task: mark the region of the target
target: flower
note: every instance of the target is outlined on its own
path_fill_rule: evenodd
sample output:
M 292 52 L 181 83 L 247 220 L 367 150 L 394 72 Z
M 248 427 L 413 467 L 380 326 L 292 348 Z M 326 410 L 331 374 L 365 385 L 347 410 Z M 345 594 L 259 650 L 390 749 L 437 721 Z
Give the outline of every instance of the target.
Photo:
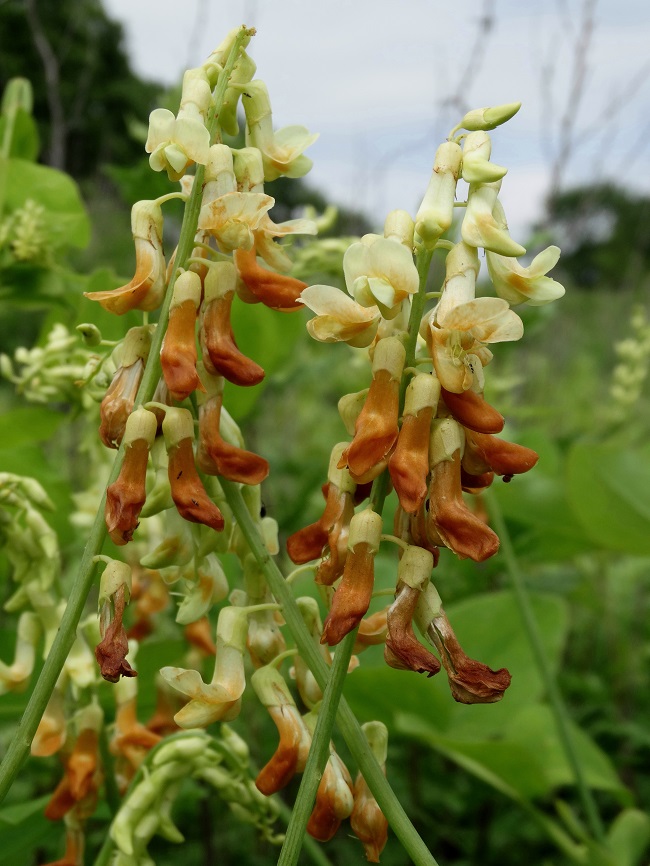
M 107 488 L 105 511 L 105 522 L 112 541 L 118 545 L 124 545 L 130 541 L 137 526 L 139 516 L 146 499 L 145 479 L 149 453 L 156 436 L 157 420 L 154 414 L 140 407 L 128 417 L 124 434 L 124 457 L 118 478 Z
M 204 727 L 216 721 L 230 721 L 238 716 L 241 706 L 241 697 L 246 686 L 243 655 L 245 651 L 248 626 L 246 610 L 229 605 L 220 611 L 217 623 L 217 647 L 215 667 L 212 681 L 207 686 L 203 681 L 199 671 L 173 667 L 163 667 L 160 672 L 165 682 L 191 699 L 173 718 L 181 728 Z
M 204 284 L 204 298 L 201 314 L 201 323 L 199 337 L 203 353 L 203 363 L 209 374 L 223 376 L 229 381 L 241 386 L 251 386 L 261 382 L 265 374 L 262 368 L 238 350 L 234 337 L 230 321 L 230 314 L 237 281 L 237 271 L 231 262 L 219 262 L 211 265 Z
M 121 677 L 135 677 L 137 674 L 126 659 L 128 652 L 128 640 L 123 624 L 124 611 L 130 597 L 131 581 L 131 571 L 129 566 L 116 560 L 109 560 L 102 577 L 98 602 L 100 607 L 100 633 L 102 640 L 95 648 L 95 655 L 103 678 L 112 683 L 117 683 Z
M 287 785 L 296 773 L 304 770 L 311 743 L 311 735 L 301 716 L 282 676 L 272 664 L 256 669 L 251 678 L 251 682 L 256 693 L 263 705 L 267 708 L 280 736 L 279 744 L 272 757 L 256 777 L 255 785 L 260 792 L 268 796 L 279 791 Z
M 131 223 L 135 245 L 136 263 L 136 271 L 131 281 L 124 286 L 110 291 L 84 293 L 85 297 L 99 302 L 105 310 L 120 315 L 135 309 L 151 312 L 159 307 L 164 297 L 166 280 L 165 275 L 166 268 L 162 242 L 163 215 L 160 206 L 156 201 L 143 200 L 135 203 L 132 208 Z
M 535 257 L 528 267 L 522 267 L 517 260 L 491 252 L 486 253 L 487 264 L 491 279 L 498 296 L 513 305 L 526 302 L 533 306 L 544 305 L 563 296 L 566 289 L 558 282 L 544 275 L 557 264 L 561 250 L 556 246 L 549 246 Z
M 204 202 L 199 215 L 198 228 L 209 232 L 216 240 L 222 252 L 228 253 L 238 249 L 251 249 L 255 240 L 254 232 L 259 228 L 265 215 L 276 202 L 272 197 L 262 193 L 242 193 L 234 191 L 221 195 L 212 201 Z
M 275 272 L 261 267 L 257 262 L 255 245 L 249 250 L 240 249 L 235 252 L 234 257 L 238 272 L 241 279 L 252 294 L 260 301 L 272 309 L 287 312 L 300 309 L 302 305 L 300 293 L 307 288 L 307 284 L 293 277 Z
M 388 462 L 390 477 L 399 499 L 400 504 L 406 513 L 415 513 L 423 505 L 427 492 L 426 480 L 429 470 L 429 437 L 431 422 L 435 414 L 440 393 L 440 385 L 436 377 L 429 374 L 418 374 L 410 382 L 406 392 L 403 419 L 396 446 Z
M 466 390 L 460 393 L 455 393 L 442 388 L 441 395 L 447 408 L 454 418 L 466 428 L 481 433 L 491 434 L 500 432 L 504 428 L 505 418 L 479 394 L 472 390 Z
M 474 475 L 491 472 L 504 476 L 504 480 L 508 480 L 514 475 L 526 472 L 533 468 L 539 459 L 537 453 L 532 449 L 500 439 L 492 435 L 466 430 L 465 439 L 465 450 L 463 456 L 463 466 Z
M 452 550 L 461 558 L 470 558 L 480 563 L 496 553 L 499 547 L 499 537 L 468 508 L 462 496 L 460 455 L 462 443 L 462 431 L 455 420 L 447 418 L 438 420 L 433 424 L 430 448 L 430 458 L 431 472 L 429 488 L 427 535 L 431 538 L 439 537 L 440 542 Z
M 196 469 L 193 450 L 194 428 L 193 418 L 189 410 L 169 408 L 163 422 L 163 433 L 169 458 L 168 474 L 172 498 L 181 517 L 191 522 L 203 524 L 217 531 L 224 530 L 224 519 L 219 509 L 207 494 Z
M 304 126 L 294 125 L 273 131 L 271 107 L 267 88 L 263 81 L 257 79 L 242 86 L 242 102 L 246 116 L 246 144 L 258 148 L 262 153 L 265 181 L 272 181 L 283 175 L 292 178 L 303 177 L 312 168 L 312 160 L 303 155 L 303 151 L 317 140 L 319 134 L 311 134 Z
M 460 146 L 456 142 L 448 141 L 440 145 L 435 156 L 432 175 L 426 192 L 415 219 L 415 230 L 427 249 L 433 249 L 440 236 L 450 228 L 453 218 L 456 185 L 461 166 L 462 154 Z
M 321 842 L 326 842 L 333 838 L 343 820 L 351 815 L 354 805 L 354 800 L 352 792 L 352 780 L 348 769 L 331 746 L 331 752 L 318 787 L 314 806 L 306 828 L 308 833 L 314 838 Z
M 387 841 L 388 831 L 388 823 L 371 792 L 363 775 L 359 771 L 353 787 L 354 806 L 350 819 L 351 826 L 355 834 L 363 844 L 366 856 L 368 862 L 377 863 Z M 385 769 L 387 750 L 388 731 L 383 723 L 375 721 L 362 724 L 362 730 L 374 756 L 385 775 Z
M 106 447 L 117 449 L 122 441 L 127 420 L 132 411 L 148 355 L 151 342 L 151 330 L 147 325 L 130 329 L 116 352 L 120 356 L 119 366 L 101 403 L 100 412 L 101 423 L 99 430 L 100 438 Z
M 170 306 L 168 326 L 164 337 L 160 355 L 163 376 L 172 398 L 180 403 L 196 390 L 204 390 L 196 370 L 197 353 L 195 333 L 197 310 L 201 303 L 202 289 L 202 281 L 199 275 L 192 271 L 185 271 L 177 277 Z
M 318 315 L 307 322 L 307 328 L 311 336 L 318 341 L 327 343 L 338 342 L 346 342 L 353 347 L 362 348 L 369 346 L 375 338 L 381 315 L 377 306 L 364 307 L 354 301 L 337 288 L 325 285 L 313 285 L 303 290 L 300 296 L 302 303 Z
M 499 298 L 482 297 L 460 304 L 439 315 L 429 316 L 426 337 L 437 375 L 443 388 L 451 392 L 460 393 L 469 389 L 475 384 L 480 390 L 483 386 L 482 367 L 492 359 L 486 344 L 520 339 L 523 334 L 523 324 L 517 314 L 510 310 L 507 302 Z
M 373 378 L 366 400 L 355 424 L 355 434 L 352 442 L 344 452 L 339 463 L 341 467 L 347 465 L 354 480 L 361 483 L 374 479 L 384 469 L 386 459 L 398 437 L 399 386 L 405 360 L 405 348 L 397 337 L 389 337 L 381 340 L 376 344 L 372 365 Z
M 347 557 L 342 579 L 333 597 L 331 608 L 324 624 L 321 641 L 332 646 L 337 644 L 359 624 L 369 607 L 374 586 L 374 558 L 379 548 L 382 525 L 382 517 L 369 508 L 351 517 L 348 546 L 350 552 Z
M 364 307 L 378 307 L 384 317 L 391 318 L 398 313 L 401 302 L 418 292 L 419 278 L 410 248 L 401 243 L 395 238 L 378 238 L 372 235 L 366 235 L 360 242 L 352 244 L 347 250 L 343 259 L 343 267 L 346 285 L 350 295 Z
M 525 254 L 525 249 L 511 238 L 504 223 L 504 219 L 496 220 L 493 211 L 497 210 L 497 198 L 501 184 L 501 180 L 491 183 L 471 184 L 469 194 L 468 202 L 461 228 L 461 235 L 464 242 L 473 247 L 481 247 L 485 249 L 506 256 L 520 256 Z

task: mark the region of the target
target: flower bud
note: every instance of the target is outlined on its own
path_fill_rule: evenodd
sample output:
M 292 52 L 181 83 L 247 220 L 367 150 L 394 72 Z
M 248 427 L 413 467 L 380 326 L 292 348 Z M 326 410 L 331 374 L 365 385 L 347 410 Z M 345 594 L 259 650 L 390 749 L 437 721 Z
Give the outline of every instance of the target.
M 521 106 L 521 102 L 516 102 L 492 107 L 475 109 L 465 114 L 465 115 L 456 128 L 471 131 L 485 130 L 486 131 L 491 130 L 511 119 L 519 110 Z
M 506 229 L 502 228 L 493 215 L 501 182 L 471 184 L 468 201 L 461 229 L 462 238 L 465 243 L 474 247 L 480 247 L 504 256 L 517 257 L 525 255 L 525 248 L 512 239 Z
M 467 183 L 491 183 L 499 180 L 507 173 L 507 169 L 498 165 L 489 162 L 491 151 L 491 143 L 489 135 L 483 131 L 475 131 L 466 136 L 463 145 L 462 177 Z
M 358 773 L 353 789 L 354 799 L 354 806 L 350 819 L 351 826 L 355 834 L 363 844 L 366 856 L 368 862 L 377 863 L 387 841 L 388 831 L 388 823 L 372 794 L 362 774 Z M 382 722 L 372 721 L 362 725 L 362 730 L 374 756 L 385 775 L 385 768 L 387 752 L 388 732 L 386 727 Z
M 456 185 L 461 168 L 462 152 L 460 146 L 453 142 L 444 142 L 437 150 L 434 162 L 432 177 L 415 219 L 415 232 L 421 239 L 427 249 L 432 249 L 441 235 L 449 229 L 452 224 Z

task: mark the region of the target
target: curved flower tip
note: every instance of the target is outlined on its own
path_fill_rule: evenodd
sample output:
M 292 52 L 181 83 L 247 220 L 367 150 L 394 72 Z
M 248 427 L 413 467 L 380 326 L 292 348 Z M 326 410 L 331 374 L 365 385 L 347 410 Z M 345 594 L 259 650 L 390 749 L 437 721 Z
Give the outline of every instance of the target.
M 164 680 L 173 688 L 187 696 L 191 700 L 174 716 L 174 720 L 180 728 L 204 727 L 216 721 L 230 721 L 238 716 L 241 705 L 241 695 L 244 685 L 237 696 L 238 688 L 228 689 L 217 683 L 205 685 L 198 671 L 173 667 L 163 667 L 160 672 Z
M 379 310 L 376 306 L 365 307 L 357 303 L 340 290 L 334 287 L 325 285 L 314 285 L 303 290 L 300 296 L 301 302 L 318 315 L 307 323 L 307 328 L 311 336 L 318 341 L 327 343 L 338 342 L 345 342 L 356 348 L 364 348 L 370 345 L 375 337 L 381 317 Z
M 131 281 L 125 285 L 114 290 L 84 293 L 85 297 L 99 302 L 105 310 L 121 316 L 131 310 L 151 311 L 157 309 L 162 302 L 165 291 L 165 261 L 162 245 L 162 230 L 163 220 L 161 208 L 155 201 L 140 201 L 133 206 L 131 219 L 136 258 L 136 271 Z
M 526 302 L 532 306 L 545 305 L 565 295 L 564 285 L 544 275 L 556 265 L 560 255 L 560 249 L 556 246 L 550 246 L 538 254 L 528 267 L 522 267 L 517 260 L 488 251 L 486 255 L 489 273 L 498 296 L 513 305 Z
M 504 417 L 480 395 L 473 391 L 469 390 L 459 393 L 454 393 L 443 388 L 441 394 L 448 409 L 455 419 L 465 427 L 480 433 L 500 433 L 505 423 Z
M 272 309 L 284 312 L 288 312 L 300 309 L 302 304 L 300 297 L 301 292 L 307 288 L 307 284 L 295 278 L 262 268 L 257 262 L 255 245 L 249 251 L 241 249 L 235 252 L 235 263 L 242 281 L 257 299 Z
M 371 792 L 363 776 L 359 774 L 355 782 L 353 791 L 354 797 L 354 807 L 350 819 L 352 830 L 363 845 L 367 861 L 373 863 L 379 863 L 381 854 L 386 844 L 388 837 L 388 823 Z
M 206 493 L 195 466 L 192 439 L 188 437 L 168 446 L 169 459 L 168 472 L 172 498 L 179 513 L 185 520 L 205 525 L 217 531 L 224 530 L 224 519 L 219 509 Z M 163 425 L 164 433 L 167 417 Z
M 222 406 L 222 396 L 218 395 L 208 399 L 199 409 L 199 448 L 197 456 L 197 464 L 206 474 L 219 475 L 236 482 L 251 485 L 259 484 L 269 475 L 269 462 L 258 455 L 226 442 L 220 434 L 220 422 Z
M 440 614 L 428 625 L 428 633 L 439 651 L 448 676 L 451 692 L 456 702 L 468 704 L 498 702 L 511 683 L 511 676 L 507 669 L 503 668 L 496 671 L 481 663 L 469 658 L 462 649 L 444 611 L 441 609 Z
M 320 520 L 292 534 L 287 540 L 287 551 L 290 558 L 294 564 L 302 564 L 307 563 L 320 557 L 324 548 L 328 541 L 328 531 L 322 526 Z
M 343 638 L 359 624 L 369 607 L 374 586 L 374 563 L 375 549 L 365 541 L 356 544 L 347 557 L 341 582 L 334 594 L 331 608 L 325 620 L 320 643 L 336 646 Z
M 149 450 L 149 445 L 146 440 L 140 439 L 131 443 L 126 450 L 120 473 L 116 481 L 107 488 L 106 496 L 105 515 L 106 526 L 112 541 L 118 545 L 124 545 L 130 541 L 139 522 L 139 516 L 146 499 L 145 481 Z
M 168 324 L 160 354 L 161 366 L 165 383 L 173 399 L 180 403 L 196 390 L 204 390 L 196 369 L 197 355 L 195 333 L 197 306 L 192 299 L 188 299 L 177 305 L 171 307 Z
M 318 788 L 315 804 L 306 828 L 308 833 L 314 838 L 321 842 L 326 842 L 333 838 L 343 820 L 351 815 L 354 807 L 354 800 L 352 790 L 352 780 L 346 766 L 337 754 L 332 752 L 326 766 Z
M 419 673 L 426 673 L 429 678 L 440 671 L 441 667 L 438 659 L 421 644 L 416 638 L 413 630 L 412 621 L 421 592 L 405 584 L 400 590 L 395 601 L 390 607 L 387 615 L 388 635 L 385 648 L 384 657 L 387 664 L 391 667 L 398 669 L 409 670 Z
M 306 737 L 310 738 L 303 721 L 296 707 L 289 705 L 267 707 L 280 736 L 279 744 L 273 756 L 260 772 L 256 779 L 255 784 L 259 791 L 267 796 L 276 793 L 287 785 L 299 769 L 303 741 Z
M 509 442 L 488 434 L 478 433 L 470 430 L 466 434 L 466 455 L 468 460 L 473 461 L 480 460 L 479 468 L 486 468 L 508 480 L 514 475 L 526 472 L 533 468 L 540 457 L 534 450 L 518 444 Z
M 121 677 L 136 677 L 137 673 L 126 659 L 129 650 L 127 637 L 123 624 L 123 616 L 126 603 L 125 590 L 123 585 L 113 594 L 113 618 L 103 633 L 101 642 L 95 647 L 95 654 L 103 679 L 116 684 Z

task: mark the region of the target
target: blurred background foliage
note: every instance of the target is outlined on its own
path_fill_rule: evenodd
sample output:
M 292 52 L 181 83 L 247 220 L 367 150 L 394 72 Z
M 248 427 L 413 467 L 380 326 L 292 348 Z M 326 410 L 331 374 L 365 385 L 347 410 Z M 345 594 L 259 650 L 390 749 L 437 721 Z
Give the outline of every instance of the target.
M 552 241 L 564 250 L 555 276 L 566 284 L 567 296 L 551 307 L 522 310 L 527 332 L 521 344 L 499 346 L 488 396 L 509 420 L 505 434 L 538 450 L 541 460 L 533 472 L 493 491 L 508 524 L 550 658 L 574 718 L 577 749 L 617 853 L 609 866 L 637 866 L 647 844 L 650 795 L 650 691 L 648 687 L 650 568 L 650 416 L 644 381 L 650 350 L 645 316 L 650 278 L 650 200 L 595 180 L 589 187 L 554 192 L 528 245 L 530 254 Z M 10 0 L 0 6 L 0 90 L 17 74 L 32 81 L 34 110 L 16 109 L 14 150 L 2 156 L 3 245 L 0 249 L 0 328 L 3 353 L 43 344 L 52 325 L 96 321 L 107 338 L 118 338 L 128 322 L 113 320 L 83 298 L 82 291 L 119 286 L 134 270 L 129 218 L 131 202 L 168 192 L 167 179 L 151 172 L 142 148 L 148 111 L 175 98 L 131 71 L 120 26 L 109 20 L 96 0 L 62 0 L 56 3 Z M 443 552 L 435 578 L 452 622 L 468 654 L 513 673 L 513 684 L 501 705 L 468 707 L 452 703 L 444 683 L 386 669 L 378 652 L 367 652 L 345 688 L 360 721 L 381 718 L 391 729 L 388 775 L 421 834 L 441 864 L 519 864 L 524 853 L 530 863 L 566 864 L 583 831 L 571 773 L 560 747 L 501 557 L 477 566 Z M 233 325 L 242 349 L 268 370 L 261 386 L 229 392 L 225 404 L 241 423 L 250 448 L 268 457 L 273 471 L 264 486 L 265 506 L 280 524 L 283 537 L 318 517 L 330 446 L 345 435 L 336 407 L 340 395 L 368 386 L 366 367 L 346 345 L 322 346 L 307 338 L 304 314 L 280 315 L 239 303 Z M 29 404 L 5 378 L 0 383 L 0 469 L 37 476 L 57 507 L 49 519 L 61 538 L 67 580 L 71 580 L 85 539 L 69 522 L 73 499 L 90 470 L 77 450 L 83 420 L 74 401 L 44 406 Z M 199 786 L 190 786 L 177 805 L 177 822 L 188 835 L 182 850 L 161 843 L 151 851 L 158 864 L 269 863 L 277 855 L 224 816 Z M 58 761 L 31 761 L 0 813 L 0 848 L 9 863 L 35 864 L 58 856 L 64 831 L 43 818 L 43 806 L 59 775 Z M 307 281 L 341 283 L 341 247 L 326 240 L 317 248 L 296 246 L 296 274 Z M 138 658 L 142 712 L 154 708 L 153 671 L 177 660 L 178 645 L 155 633 L 143 645 Z M 297 215 L 306 205 L 324 212 L 328 198 L 300 180 L 269 184 L 278 221 Z M 249 698 L 237 727 L 251 745 L 259 765 L 268 757 L 274 735 Z M 20 257 L 14 232 L 29 200 L 37 207 L 42 228 L 57 226 L 28 258 Z M 378 228 L 360 214 L 340 210 L 325 236 L 354 236 Z M 28 695 L 13 694 L 0 698 L 1 742 L 7 743 Z M 362 862 L 359 844 L 340 834 L 325 850 L 332 863 Z M 8 658 L 14 643 L 15 619 L 0 611 L 0 657 Z M 630 400 L 621 402 L 610 390 L 619 364 L 627 364 Z M 182 213 L 171 208 L 165 224 L 167 251 L 173 249 Z M 381 861 L 389 866 L 408 863 L 397 841 L 391 838 Z M 108 814 L 102 806 L 91 824 L 91 841 L 100 844 Z M 380 586 L 394 582 L 394 565 L 386 557 L 378 565 Z M 0 596 L 9 596 L 9 563 L 0 558 Z M 307 577 L 298 584 L 300 593 L 313 593 Z M 0 142 L 10 117 L 3 105 Z M 605 866 L 595 855 L 584 862 Z M 443 272 L 438 261 L 431 283 Z M 295 785 L 284 793 L 291 804 Z M 615 347 L 627 339 L 628 353 Z

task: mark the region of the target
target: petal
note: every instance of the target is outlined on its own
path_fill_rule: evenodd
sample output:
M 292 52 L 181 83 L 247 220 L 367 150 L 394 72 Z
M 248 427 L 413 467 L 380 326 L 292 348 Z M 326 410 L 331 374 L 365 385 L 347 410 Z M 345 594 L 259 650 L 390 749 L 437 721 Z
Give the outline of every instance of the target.
M 534 279 L 539 276 L 543 276 L 556 265 L 560 257 L 561 251 L 559 247 L 552 245 L 539 253 L 532 261 L 527 270 L 530 277 Z
M 346 251 L 343 258 L 343 268 L 346 285 L 351 295 L 352 293 L 352 288 L 356 280 L 360 277 L 365 277 L 369 273 L 370 267 L 370 251 L 368 246 L 360 241 L 351 245 Z
M 329 315 L 344 323 L 363 323 L 368 324 L 380 316 L 377 307 L 365 307 L 358 304 L 342 291 L 334 287 L 326 285 L 314 285 L 303 290 L 300 296 L 302 302 L 314 312 L 320 315 Z
M 413 294 L 418 291 L 419 281 L 417 270 L 410 250 L 396 240 L 385 238 L 379 238 L 370 248 L 370 258 L 371 274 L 382 277 L 392 284 L 396 289 L 406 294 Z

